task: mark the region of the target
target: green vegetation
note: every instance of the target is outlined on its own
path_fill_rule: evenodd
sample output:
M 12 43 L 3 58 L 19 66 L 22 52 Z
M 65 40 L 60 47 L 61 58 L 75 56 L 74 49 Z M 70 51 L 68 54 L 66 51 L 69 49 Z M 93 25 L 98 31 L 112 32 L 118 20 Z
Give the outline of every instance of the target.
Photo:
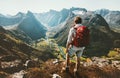
M 16 39 L 13 37 L 7 34 L 5 34 L 6 37 L 15 42 L 18 44 L 23 43 L 21 40 Z
M 108 57 L 114 57 L 119 54 L 119 53 L 113 50 L 111 50 L 110 52 L 109 50 Z
M 108 54 L 108 57 L 113 59 L 114 60 L 120 60 L 120 53 L 114 50 L 110 50 Z

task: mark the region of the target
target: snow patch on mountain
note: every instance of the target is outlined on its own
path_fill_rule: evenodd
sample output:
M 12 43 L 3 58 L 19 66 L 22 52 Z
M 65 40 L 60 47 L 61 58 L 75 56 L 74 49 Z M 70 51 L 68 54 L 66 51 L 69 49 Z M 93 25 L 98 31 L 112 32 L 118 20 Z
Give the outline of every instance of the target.
M 75 10 L 71 12 L 74 13 L 76 15 L 84 15 L 86 12 L 85 11 Z

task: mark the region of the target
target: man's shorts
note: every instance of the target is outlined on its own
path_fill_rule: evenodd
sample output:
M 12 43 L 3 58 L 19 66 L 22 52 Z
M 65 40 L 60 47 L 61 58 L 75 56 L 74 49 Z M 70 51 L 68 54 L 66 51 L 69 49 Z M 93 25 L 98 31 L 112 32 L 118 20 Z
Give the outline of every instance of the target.
M 78 48 L 73 46 L 74 47 L 71 47 L 68 51 L 69 56 L 71 56 L 76 55 L 77 57 L 81 57 L 84 49 L 86 48 L 84 47 L 82 47 Z

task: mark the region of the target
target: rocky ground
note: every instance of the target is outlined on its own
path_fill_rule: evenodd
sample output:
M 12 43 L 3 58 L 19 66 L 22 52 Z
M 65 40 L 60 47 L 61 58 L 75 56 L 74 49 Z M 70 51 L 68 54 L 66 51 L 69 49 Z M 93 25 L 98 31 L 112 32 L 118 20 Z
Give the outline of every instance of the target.
M 25 78 L 120 78 L 120 71 L 119 66 L 120 68 L 120 62 L 118 61 L 112 61 L 110 65 L 108 58 L 107 60 L 102 58 L 101 58 L 96 57 L 92 58 L 92 60 L 89 60 L 89 58 L 87 62 L 81 62 L 81 65 L 77 73 L 76 74 L 75 76 L 73 71 L 75 63 L 71 63 L 70 66 L 70 71 L 68 72 L 62 71 L 62 69 L 65 65 L 65 62 L 63 61 L 58 61 L 54 60 L 56 61 L 51 60 L 46 62 L 43 66 L 42 70 L 37 68 L 35 69 L 30 69 L 26 75 L 25 74 Z
M 23 65 L 22 62 L 20 60 L 16 60 L 13 62 L 14 61 L 5 62 L 1 62 L 0 69 L 1 69 L 0 74 L 0 78 L 120 78 L 120 61 L 109 59 L 111 58 L 106 58 L 92 57 L 91 59 L 89 58 L 85 60 L 87 61 L 81 61 L 81 63 L 80 67 L 78 71 L 75 76 L 73 71 L 75 64 L 76 63 L 72 62 L 70 64 L 70 71 L 68 72 L 62 71 L 62 69 L 65 65 L 65 62 L 64 61 L 56 60 L 58 59 L 49 60 L 44 63 L 40 64 L 38 60 L 34 59 L 36 60 L 27 60 Z

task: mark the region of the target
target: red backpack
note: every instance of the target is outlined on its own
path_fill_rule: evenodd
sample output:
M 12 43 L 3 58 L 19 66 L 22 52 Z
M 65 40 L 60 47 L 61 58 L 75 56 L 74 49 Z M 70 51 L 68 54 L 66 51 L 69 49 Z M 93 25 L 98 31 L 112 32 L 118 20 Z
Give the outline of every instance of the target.
M 90 32 L 88 28 L 89 27 L 83 26 L 78 26 L 80 27 L 74 28 L 76 31 L 76 35 L 73 40 L 73 43 L 72 44 L 77 47 L 81 47 L 88 46 L 89 45 L 90 37 L 89 32 Z

